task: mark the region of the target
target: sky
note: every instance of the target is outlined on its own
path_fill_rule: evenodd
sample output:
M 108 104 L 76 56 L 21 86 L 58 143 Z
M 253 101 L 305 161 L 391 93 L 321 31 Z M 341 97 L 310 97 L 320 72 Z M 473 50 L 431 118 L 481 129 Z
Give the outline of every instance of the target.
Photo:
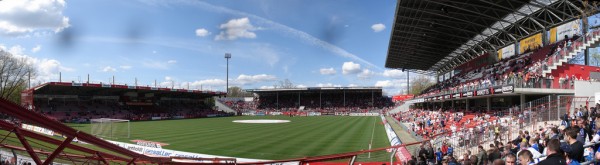
M 1 0 L 0 5 L 0 49 L 25 59 L 37 69 L 37 75 L 33 81 L 39 83 L 61 80 L 65 82 L 86 82 L 88 74 L 92 83 L 109 83 L 113 77 L 116 84 L 143 85 L 182 88 L 225 91 L 227 62 L 223 55 L 230 52 L 232 57 L 229 61 L 229 84 L 247 89 L 271 88 L 286 78 L 299 87 L 337 87 L 376 86 L 383 87 L 387 96 L 405 92 L 406 84 L 403 71 L 384 68 L 396 4 L 394 0 L 363 1 L 359 0 L 258 0 L 236 1 L 232 0 L 212 1 L 190 0 L 133 0 L 129 1 L 115 0 L 90 1 L 38 0 Z

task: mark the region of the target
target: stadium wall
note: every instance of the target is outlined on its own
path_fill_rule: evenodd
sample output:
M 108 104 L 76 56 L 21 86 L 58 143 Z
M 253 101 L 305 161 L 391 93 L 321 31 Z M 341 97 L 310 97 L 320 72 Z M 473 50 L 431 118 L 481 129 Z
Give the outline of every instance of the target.
M 571 64 L 562 64 L 564 65 L 560 66 L 555 70 L 551 72 L 551 74 L 554 78 L 553 83 L 553 88 L 559 88 L 559 78 L 562 77 L 568 76 L 570 78 L 569 79 L 573 76 L 587 80 L 592 72 L 600 72 L 600 67 L 589 66 L 585 65 Z M 583 95 L 579 95 L 576 93 L 577 96 L 585 96 Z M 593 96 L 591 95 L 584 95 L 587 96 Z
M 591 97 L 595 96 L 597 92 L 600 92 L 600 82 L 581 81 L 575 81 L 575 96 L 590 97 Z M 595 98 L 596 100 L 600 98 Z

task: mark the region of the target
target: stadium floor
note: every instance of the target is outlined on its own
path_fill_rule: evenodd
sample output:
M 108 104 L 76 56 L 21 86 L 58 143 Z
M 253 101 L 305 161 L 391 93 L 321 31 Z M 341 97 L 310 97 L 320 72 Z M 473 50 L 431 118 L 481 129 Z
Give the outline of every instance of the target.
M 177 120 L 153 121 L 131 122 L 131 135 L 129 139 L 122 138 L 113 140 L 131 143 L 135 139 L 165 143 L 170 144 L 162 148 L 198 153 L 236 157 L 274 160 L 341 153 L 368 149 L 372 140 L 372 148 L 377 148 L 390 146 L 380 117 L 319 116 L 311 117 L 265 116 L 241 116 L 237 117 L 209 118 Z M 253 119 L 267 119 L 290 120 L 290 123 L 264 124 L 233 123 L 234 120 L 251 120 Z M 359 155 L 360 162 L 384 161 L 389 160 L 389 153 L 384 152 L 372 153 L 371 158 L 367 159 L 366 155 Z M 89 133 L 91 129 L 90 124 L 68 124 L 75 128 Z

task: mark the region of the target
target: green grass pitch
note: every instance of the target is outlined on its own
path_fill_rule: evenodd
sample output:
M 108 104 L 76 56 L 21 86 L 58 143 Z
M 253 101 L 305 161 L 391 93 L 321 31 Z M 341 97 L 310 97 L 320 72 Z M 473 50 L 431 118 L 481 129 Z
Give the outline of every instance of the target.
M 127 139 L 120 138 L 115 140 L 131 143 L 130 140 L 136 139 L 167 143 L 168 145 L 162 148 L 198 153 L 236 157 L 274 160 L 323 155 L 363 150 L 367 150 L 372 140 L 372 148 L 377 148 L 390 146 L 380 117 L 321 116 L 309 117 L 265 116 L 242 116 L 238 117 L 210 118 L 177 120 L 131 122 L 131 138 Z M 247 120 L 249 119 L 277 119 L 290 120 L 290 123 L 264 124 L 233 123 L 232 120 Z M 365 155 L 358 156 L 366 161 L 382 161 L 389 160 L 389 153 L 383 152 L 375 153 L 367 160 Z M 90 124 L 68 124 L 75 128 L 87 132 L 91 131 Z

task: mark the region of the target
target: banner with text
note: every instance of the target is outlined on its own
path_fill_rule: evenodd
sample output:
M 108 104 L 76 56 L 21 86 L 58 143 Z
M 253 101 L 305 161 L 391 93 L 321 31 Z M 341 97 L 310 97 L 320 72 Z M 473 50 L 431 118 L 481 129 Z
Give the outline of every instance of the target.
M 527 38 L 520 41 L 519 44 L 520 44 L 519 47 L 520 52 L 518 53 L 523 53 L 527 51 L 528 50 L 533 50 L 538 48 L 542 46 L 542 35 L 541 33 L 537 33 L 537 34 L 531 36 Z
M 572 37 L 575 35 L 579 35 L 582 34 L 581 22 L 579 18 L 576 20 L 572 21 L 559 26 L 555 27 L 550 30 L 550 43 L 554 43 L 558 41 L 565 39 L 565 36 Z
M 498 60 L 499 60 L 503 59 L 508 58 L 515 55 L 515 46 L 516 45 L 512 44 L 510 45 L 509 45 L 499 50 L 498 49 L 497 55 L 498 53 Z

